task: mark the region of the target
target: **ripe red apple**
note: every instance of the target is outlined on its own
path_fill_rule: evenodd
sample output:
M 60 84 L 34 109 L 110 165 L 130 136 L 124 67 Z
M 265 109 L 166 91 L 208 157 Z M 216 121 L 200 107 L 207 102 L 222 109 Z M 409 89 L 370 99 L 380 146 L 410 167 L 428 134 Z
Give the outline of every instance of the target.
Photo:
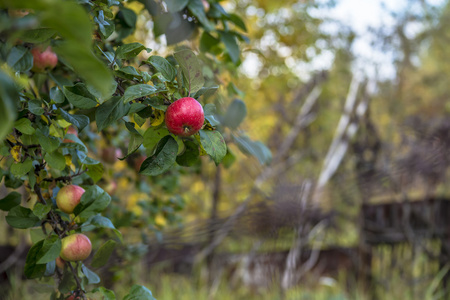
M 62 246 L 60 254 L 60 257 L 66 261 L 70 261 L 72 262 L 86 260 L 84 259 L 88 258 L 92 250 L 92 246 L 91 242 L 87 236 L 83 234 L 74 234 L 66 237 L 61 240 Z
M 204 121 L 204 113 L 203 109 L 201 105 L 198 101 L 193 98 L 189 97 L 185 97 L 178 100 L 169 105 L 165 114 L 165 123 L 169 131 L 175 135 L 180 136 L 190 136 L 198 132 L 202 128 Z
M 65 262 L 61 257 L 57 257 L 56 260 L 56 266 L 61 269 L 64 269 L 65 263 Z
M 41 72 L 45 71 L 46 68 L 53 69 L 56 65 L 58 61 L 58 58 L 56 54 L 52 51 L 50 45 L 46 50 L 42 52 L 40 48 L 38 47 L 32 49 L 31 52 L 33 56 L 33 66 L 32 70 L 36 72 Z
M 78 137 L 78 133 L 77 129 L 73 126 L 72 125 L 68 127 L 66 134 L 72 134 Z M 69 139 L 64 139 L 63 142 L 66 143 L 74 143 L 74 141 Z
M 80 202 L 81 198 L 85 191 L 84 189 L 79 186 L 75 185 L 68 185 L 61 188 L 56 197 L 56 203 L 59 209 L 64 212 L 70 214 L 72 213 L 75 208 Z
M 107 147 L 102 150 L 101 157 L 104 162 L 112 164 L 116 162 L 118 157 L 122 157 L 123 155 L 123 154 L 120 148 L 115 148 L 117 147 L 109 146 L 111 147 Z

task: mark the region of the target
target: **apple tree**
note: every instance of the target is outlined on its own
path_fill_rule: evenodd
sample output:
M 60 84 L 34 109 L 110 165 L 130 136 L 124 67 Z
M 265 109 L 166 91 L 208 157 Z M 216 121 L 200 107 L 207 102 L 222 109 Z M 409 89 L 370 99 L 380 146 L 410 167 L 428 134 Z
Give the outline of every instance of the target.
M 177 178 L 197 172 L 202 164 L 230 164 L 235 158 L 228 145 L 235 142 L 244 153 L 256 156 L 263 163 L 270 161 L 270 151 L 259 142 L 252 141 L 238 129 L 246 114 L 246 107 L 236 86 L 232 81 L 225 83 L 219 78 L 224 74 L 236 75 L 241 59 L 241 43 L 246 43 L 245 24 L 239 16 L 228 12 L 215 0 L 154 1 L 82 0 L 73 1 L 43 0 L 0 0 L 0 116 L 2 120 L 0 127 L 0 179 L 10 191 L 0 202 L 0 209 L 6 212 L 6 221 L 9 226 L 29 232 L 32 244 L 26 259 L 24 274 L 28 279 L 55 280 L 51 299 L 85 299 L 94 293 L 102 294 L 107 299 L 115 299 L 114 292 L 103 287 L 95 269 L 105 265 L 114 248 L 125 240 L 121 232 L 133 226 L 158 231 L 154 217 L 163 210 L 168 221 L 176 220 L 176 212 L 183 209 L 182 195 L 177 189 Z M 114 195 L 117 185 L 110 179 L 118 174 L 127 177 L 135 188 L 152 196 L 154 185 L 168 195 L 162 203 L 142 204 L 141 210 L 149 212 L 144 216 L 125 211 L 118 196 Z M 166 55 L 155 55 L 150 48 L 132 37 L 137 29 L 138 17 L 144 15 L 152 21 L 154 39 L 164 35 L 167 44 Z M 135 284 L 124 299 L 154 299 L 149 289 Z M 25 191 L 26 202 L 18 191 Z

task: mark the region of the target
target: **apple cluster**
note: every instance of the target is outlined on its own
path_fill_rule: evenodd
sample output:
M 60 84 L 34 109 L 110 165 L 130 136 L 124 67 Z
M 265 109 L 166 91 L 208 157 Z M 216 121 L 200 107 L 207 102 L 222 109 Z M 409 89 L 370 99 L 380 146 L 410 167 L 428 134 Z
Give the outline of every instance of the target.
M 63 268 L 66 261 L 82 261 L 89 257 L 92 250 L 91 242 L 87 236 L 83 234 L 77 233 L 65 237 L 61 240 L 62 246 L 60 254 L 56 261 L 57 267 Z M 73 213 L 74 209 L 81 202 L 81 198 L 85 191 L 82 187 L 75 185 L 68 185 L 61 188 L 56 197 L 56 203 L 59 209 L 64 212 L 69 214 Z

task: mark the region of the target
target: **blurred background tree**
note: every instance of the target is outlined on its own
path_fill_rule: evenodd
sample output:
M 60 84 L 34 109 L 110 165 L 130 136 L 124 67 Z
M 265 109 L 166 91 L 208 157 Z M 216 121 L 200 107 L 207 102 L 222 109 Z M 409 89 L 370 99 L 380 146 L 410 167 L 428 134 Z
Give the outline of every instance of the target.
M 143 147 L 123 161 L 105 163 L 105 171 L 99 183 L 105 189 L 116 186 L 111 205 L 105 213 L 126 238 L 126 246 L 119 250 L 108 284 L 126 289 L 138 281 L 146 281 L 157 299 L 247 299 L 251 297 L 269 299 L 363 299 L 371 293 L 381 298 L 431 299 L 446 291 L 436 287 L 448 269 L 436 260 L 441 246 L 438 241 L 423 241 L 413 235 L 412 242 L 399 248 L 377 247 L 372 254 L 373 287 L 370 293 L 357 284 L 357 288 L 345 289 L 352 275 L 346 259 L 334 256 L 341 269 L 332 274 L 325 271 L 314 275 L 314 268 L 290 272 L 287 260 L 297 249 L 330 249 L 334 247 L 357 247 L 361 242 L 361 210 L 362 205 L 416 200 L 449 196 L 446 185 L 448 160 L 445 149 L 448 141 L 447 27 L 449 8 L 448 2 L 409 0 L 393 6 L 379 1 L 379 22 L 365 31 L 336 13 L 347 1 L 271 1 L 267 0 L 203 1 L 201 14 L 196 8 L 199 1 L 147 1 L 121 1 L 120 12 L 113 10 L 115 29 L 108 41 L 111 45 L 138 42 L 152 49 L 152 53 L 142 53 L 138 61 L 144 61 L 151 55 L 159 55 L 171 62 L 173 52 L 185 48 L 193 49 L 201 60 L 205 86 L 211 93 L 202 96 L 203 104 L 214 104 L 216 109 L 208 123 L 222 132 L 228 147 L 227 154 L 219 167 L 204 157 L 191 168 L 175 167 L 168 172 L 154 177 L 139 175 L 135 169 L 144 157 L 152 155 L 150 136 L 152 119 L 139 128 L 144 140 Z M 125 152 L 124 142 L 129 138 L 129 132 L 122 126 L 113 124 L 98 137 L 87 133 L 80 135 L 98 159 L 102 154 L 94 149 L 120 149 Z M 281 269 L 267 274 L 270 282 L 258 281 L 257 263 L 252 264 L 250 259 L 254 253 L 268 254 L 283 253 L 285 260 L 267 256 Z M 17 243 L 4 226 L 3 243 Z M 294 285 L 291 272 L 304 279 L 303 285 Z M 124 71 L 116 76 L 126 81 L 131 74 Z M 370 11 L 361 4 L 361 15 L 371 15 Z M 229 274 L 223 264 L 239 270 Z M 138 277 L 151 267 L 150 277 Z M 396 258 L 399 269 L 389 271 Z M 155 263 L 168 258 L 173 262 Z M 142 122 L 137 115 L 132 122 Z M 178 275 L 187 272 L 188 278 Z M 356 261 L 358 254 L 350 254 Z

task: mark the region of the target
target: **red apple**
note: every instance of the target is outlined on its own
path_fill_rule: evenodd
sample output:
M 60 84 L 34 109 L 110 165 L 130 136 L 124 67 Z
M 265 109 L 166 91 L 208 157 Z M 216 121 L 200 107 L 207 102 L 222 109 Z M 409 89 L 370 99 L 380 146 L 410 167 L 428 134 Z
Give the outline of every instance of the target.
M 60 257 L 66 261 L 70 261 L 73 262 L 78 261 L 82 261 L 89 257 L 92 250 L 91 242 L 87 236 L 83 234 L 74 234 L 66 237 L 61 240 L 62 246 L 60 254 Z
M 112 164 L 116 162 L 118 157 L 122 157 L 123 155 L 123 154 L 120 148 L 116 148 L 112 146 L 105 148 L 102 151 L 101 155 L 102 159 L 104 162 Z
M 65 263 L 65 262 L 61 257 L 57 257 L 56 260 L 56 266 L 61 269 L 64 269 Z
M 73 126 L 72 125 L 68 127 L 66 134 L 72 134 L 78 137 L 78 133 L 77 129 Z M 66 143 L 74 143 L 74 141 L 69 139 L 64 139 L 63 142 Z
M 79 186 L 75 185 L 68 185 L 61 188 L 56 197 L 56 203 L 59 209 L 64 212 L 70 214 L 72 213 L 75 208 L 80 202 L 81 198 L 85 191 L 84 189 Z
M 165 123 L 169 131 L 175 135 L 180 136 L 190 136 L 198 132 L 202 128 L 204 121 L 204 113 L 203 109 L 201 105 L 198 101 L 193 98 L 189 97 L 185 97 L 178 100 L 169 105 L 165 114 Z
M 31 52 L 33 56 L 33 68 L 32 70 L 36 72 L 41 72 L 45 71 L 46 68 L 52 69 L 55 67 L 58 61 L 57 55 L 52 51 L 50 45 L 46 50 L 42 52 L 40 48 L 38 47 L 32 49 Z

